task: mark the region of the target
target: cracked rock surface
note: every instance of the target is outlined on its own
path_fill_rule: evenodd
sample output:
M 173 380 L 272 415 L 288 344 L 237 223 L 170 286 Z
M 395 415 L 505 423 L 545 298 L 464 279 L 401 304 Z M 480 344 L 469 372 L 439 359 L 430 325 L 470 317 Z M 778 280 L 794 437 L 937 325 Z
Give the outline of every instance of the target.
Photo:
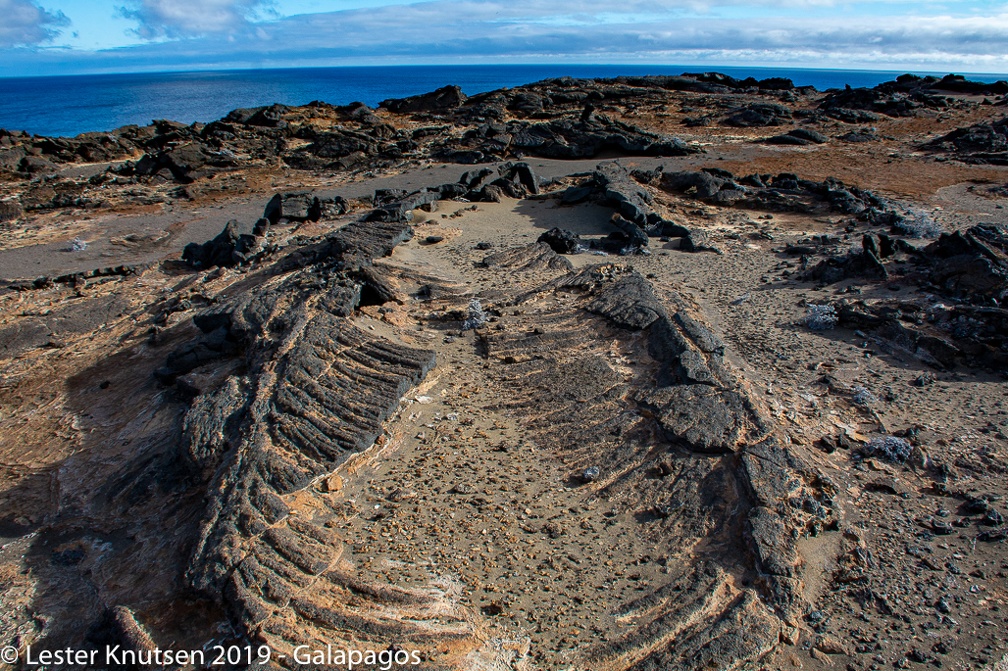
M 994 159 L 1002 108 L 980 102 L 1005 91 L 959 78 L 901 78 L 877 88 L 820 93 L 779 80 L 744 80 L 710 73 L 591 81 L 563 79 L 470 96 L 454 87 L 379 105 L 249 108 L 197 128 L 169 122 L 64 140 L 0 134 L 0 270 L 0 646 L 198 650 L 216 644 L 270 646 L 269 668 L 297 668 L 296 647 L 417 650 L 423 669 L 743 669 L 1000 668 L 1004 663 L 1006 539 L 1006 255 L 1005 171 Z

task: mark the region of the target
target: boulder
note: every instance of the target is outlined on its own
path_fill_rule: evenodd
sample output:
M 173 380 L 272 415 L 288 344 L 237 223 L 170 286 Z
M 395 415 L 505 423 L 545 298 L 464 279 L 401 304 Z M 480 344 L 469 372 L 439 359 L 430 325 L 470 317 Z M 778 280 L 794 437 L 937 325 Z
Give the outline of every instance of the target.
M 520 271 L 553 270 L 568 271 L 573 267 L 568 260 L 560 256 L 544 241 L 531 244 L 513 248 L 490 254 L 479 263 L 480 267 L 489 268 L 506 269 Z
M 213 239 L 205 243 L 191 243 L 185 246 L 182 257 L 183 261 L 195 268 L 230 267 L 248 262 L 263 255 L 266 251 L 265 236 L 270 224 L 268 219 L 263 218 L 252 224 L 243 223 L 236 220 L 229 221 L 222 232 Z
M 711 241 L 708 233 L 701 229 L 693 228 L 682 239 L 680 245 L 680 250 L 687 252 L 694 252 L 709 251 L 718 254 L 722 254 L 722 251 Z
M 583 248 L 583 244 L 579 236 L 571 231 L 554 227 L 539 237 L 536 242 L 545 243 L 555 252 L 559 254 L 578 254 Z
M 616 227 L 624 236 L 627 246 L 634 248 L 640 248 L 647 247 L 649 243 L 649 238 L 642 228 L 632 221 L 625 218 L 618 213 L 614 213 L 609 222 Z
M 947 109 L 951 103 L 945 96 L 937 95 L 932 85 L 938 81 L 936 78 L 915 78 L 911 75 L 905 75 L 897 80 L 883 83 L 871 88 L 853 88 L 848 86 L 843 89 L 830 90 L 819 103 L 818 110 L 821 114 L 849 123 L 862 123 L 876 120 L 879 114 L 892 117 L 904 117 L 913 116 L 923 109 Z
M 379 106 L 392 112 L 403 114 L 428 113 L 442 113 L 449 112 L 458 108 L 468 99 L 458 86 L 450 85 L 425 94 L 399 99 L 390 99 L 381 102 Z
M 192 142 L 172 149 L 145 154 L 133 166 L 133 173 L 139 176 L 161 176 L 183 184 L 191 183 L 197 179 L 237 167 L 239 162 L 234 154 L 226 150 L 213 150 L 201 144 Z
M 801 146 L 815 144 L 823 144 L 828 142 L 828 138 L 822 134 L 810 129 L 798 128 L 790 131 L 784 134 L 773 136 L 763 141 L 770 144 L 793 145 Z
M 978 123 L 971 126 L 954 130 L 947 134 L 925 144 L 924 148 L 943 153 L 962 161 L 970 163 L 1004 165 L 1008 165 L 1008 116 L 999 121 Z
M 929 280 L 947 294 L 978 303 L 1003 303 L 1008 296 L 1008 230 L 1003 226 L 992 224 L 972 226 L 968 231 L 941 235 L 938 240 L 922 250 L 923 257 L 930 266 Z
M 56 165 L 50 161 L 38 156 L 29 155 L 22 158 L 18 165 L 18 170 L 31 176 L 35 176 L 45 174 L 54 174 L 57 170 Z
M 766 103 L 755 103 L 734 110 L 722 121 L 723 125 L 742 127 L 777 126 L 789 122 L 792 117 L 791 110 L 781 105 Z
M 273 225 L 277 225 L 281 219 L 293 222 L 318 221 L 322 215 L 322 203 L 318 197 L 311 193 L 286 193 L 284 194 L 276 194 L 266 205 L 263 216 Z
M 846 142 L 855 143 L 878 141 L 879 138 L 874 129 L 870 128 L 869 129 L 855 130 L 849 131 L 838 138 Z
M 593 174 L 594 187 L 603 204 L 613 207 L 622 217 L 640 227 L 648 225 L 648 215 L 652 213 L 652 197 L 646 188 L 633 180 L 629 172 L 619 163 L 613 161 L 599 164 Z
M 28 155 L 23 147 L 16 146 L 8 148 L 0 148 L 0 170 L 10 171 L 13 172 L 18 171 L 22 160 Z
M 441 198 L 441 193 L 437 190 L 426 189 L 403 195 L 400 191 L 387 191 L 381 190 L 375 193 L 374 203 L 379 206 L 366 216 L 365 221 L 398 222 L 407 222 L 412 221 L 413 217 L 412 211 L 423 205 L 435 202 Z

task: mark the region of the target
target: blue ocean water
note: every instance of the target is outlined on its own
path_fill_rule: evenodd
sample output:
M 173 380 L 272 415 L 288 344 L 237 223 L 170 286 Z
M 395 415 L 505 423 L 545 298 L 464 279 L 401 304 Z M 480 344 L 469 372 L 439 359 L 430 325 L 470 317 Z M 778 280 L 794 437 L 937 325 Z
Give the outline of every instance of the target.
M 555 77 L 613 77 L 621 75 L 667 74 L 715 70 L 739 78 L 790 77 L 798 86 L 811 85 L 820 90 L 844 86 L 872 86 L 893 78 L 901 72 L 762 68 L 623 65 L 555 65 L 405 66 L 317 68 L 172 73 L 123 74 L 0 78 L 0 128 L 53 136 L 70 136 L 89 131 L 105 131 L 129 124 L 145 125 L 156 119 L 169 119 L 186 123 L 219 119 L 232 109 L 280 103 L 298 105 L 317 100 L 339 105 L 360 101 L 373 106 L 383 100 L 427 92 L 448 84 L 457 84 L 468 95 Z M 992 82 L 1005 76 L 973 75 L 972 79 Z

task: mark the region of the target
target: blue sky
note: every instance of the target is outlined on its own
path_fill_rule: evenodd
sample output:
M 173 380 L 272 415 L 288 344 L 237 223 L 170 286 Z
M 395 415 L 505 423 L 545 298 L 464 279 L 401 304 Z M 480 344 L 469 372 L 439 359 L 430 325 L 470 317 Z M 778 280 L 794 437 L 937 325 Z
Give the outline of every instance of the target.
M 1008 73 L 1008 2 L 975 1 L 886 0 L 845 2 L 834 0 L 571 0 L 563 3 L 538 0 L 407 1 L 403 0 L 0 0 L 0 76 L 336 65 L 463 63 L 611 63 L 809 67 Z

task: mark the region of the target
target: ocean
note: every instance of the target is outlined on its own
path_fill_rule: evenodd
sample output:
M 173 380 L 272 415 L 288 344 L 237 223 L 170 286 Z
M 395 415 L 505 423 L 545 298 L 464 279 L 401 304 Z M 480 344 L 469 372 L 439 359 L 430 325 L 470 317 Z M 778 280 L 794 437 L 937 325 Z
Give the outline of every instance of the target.
M 359 101 L 375 107 L 382 100 L 419 94 L 450 84 L 457 84 L 468 95 L 560 76 L 593 77 L 716 71 L 740 78 L 788 77 L 797 85 L 811 85 L 820 90 L 844 86 L 873 86 L 901 74 L 896 71 L 875 71 L 692 66 L 560 65 L 418 66 L 352 67 L 225 71 L 0 78 L 0 128 L 51 136 L 70 136 L 89 131 L 108 131 L 127 124 L 145 125 L 156 119 L 168 119 L 187 123 L 216 120 L 235 108 L 267 105 L 277 102 L 296 106 L 317 100 L 338 105 Z M 970 75 L 971 80 L 994 81 L 1006 76 Z

